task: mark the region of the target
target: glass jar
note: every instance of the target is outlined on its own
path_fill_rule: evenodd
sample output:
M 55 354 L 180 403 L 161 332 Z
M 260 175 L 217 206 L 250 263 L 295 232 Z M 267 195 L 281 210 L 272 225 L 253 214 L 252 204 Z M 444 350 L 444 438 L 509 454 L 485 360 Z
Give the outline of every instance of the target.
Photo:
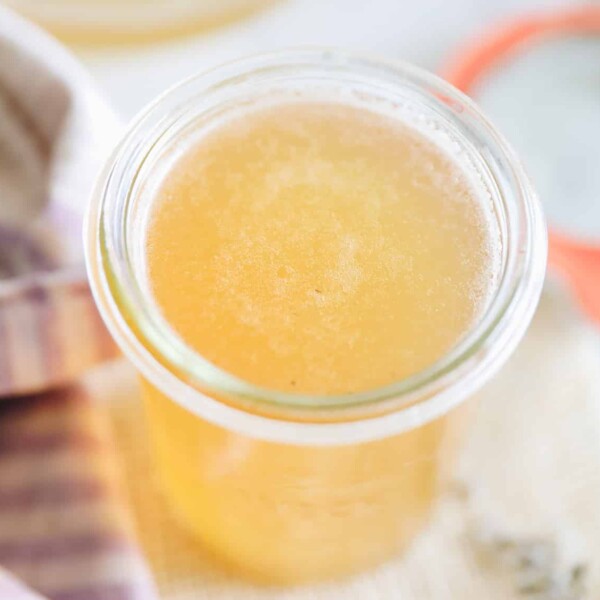
M 535 195 L 509 147 L 470 100 L 444 82 L 412 66 L 353 57 L 338 51 L 305 49 L 242 60 L 193 78 L 164 94 L 139 117 L 119 145 L 98 182 L 87 221 L 87 261 L 93 289 L 103 316 L 123 351 L 139 371 L 163 488 L 178 517 L 220 558 L 242 575 L 267 582 L 290 583 L 333 577 L 380 563 L 407 545 L 425 522 L 461 443 L 471 403 L 466 402 L 504 363 L 526 330 L 536 306 L 544 278 L 546 255 L 545 225 Z M 486 190 L 502 240 L 502 263 L 496 291 L 480 321 L 448 354 L 427 369 L 387 387 L 343 396 L 311 396 L 278 392 L 257 387 L 217 368 L 187 346 L 165 322 L 153 300 L 144 271 L 144 226 L 149 212 L 148 191 L 171 164 L 174 146 L 191 131 L 216 121 L 228 110 L 276 93 L 293 94 L 308 87 L 401 109 L 445 138 L 448 147 L 466 159 Z

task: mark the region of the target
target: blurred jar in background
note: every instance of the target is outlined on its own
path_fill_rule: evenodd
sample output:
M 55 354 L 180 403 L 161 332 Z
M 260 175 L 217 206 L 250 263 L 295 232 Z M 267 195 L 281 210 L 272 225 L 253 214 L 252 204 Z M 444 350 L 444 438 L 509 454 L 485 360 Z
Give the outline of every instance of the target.
M 239 19 L 273 2 L 275 0 L 7 0 L 6 4 L 49 30 L 55 35 L 67 42 L 86 44 L 115 44 L 133 42 L 149 42 L 174 36 L 183 35 L 218 26 L 230 21 Z
M 600 173 L 596 167 L 600 134 L 600 112 L 598 108 L 598 66 L 600 62 L 600 5 L 584 4 L 517 17 L 481 33 L 466 43 L 444 71 L 445 78 L 458 88 L 474 97 L 518 151 L 531 175 L 545 207 L 550 226 L 549 265 L 564 276 L 584 311 L 596 324 L 600 324 L 600 205 L 599 201 Z

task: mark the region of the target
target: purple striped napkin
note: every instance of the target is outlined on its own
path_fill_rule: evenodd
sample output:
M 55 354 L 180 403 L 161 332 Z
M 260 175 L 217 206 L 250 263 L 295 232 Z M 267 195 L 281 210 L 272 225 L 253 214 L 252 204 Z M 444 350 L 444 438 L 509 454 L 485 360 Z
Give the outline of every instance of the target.
M 88 288 L 82 263 L 81 223 L 95 173 L 117 132 L 116 122 L 104 124 L 103 109 L 86 100 L 90 95 L 85 77 L 78 77 L 69 66 L 73 59 L 59 47 L 0 7 L 0 396 L 27 394 L 42 391 L 68 382 L 94 364 L 116 355 L 116 350 L 102 326 Z M 89 123 L 97 121 L 98 131 L 92 131 Z M 31 54 L 32 47 L 43 57 Z
M 116 356 L 116 348 L 106 331 L 96 308 L 88 286 L 80 271 L 66 271 L 42 275 L 38 274 L 21 277 L 10 284 L 0 282 L 0 398 L 33 393 L 53 388 L 72 381 L 91 366 Z
M 0 600 L 151 600 L 157 596 L 132 529 L 127 503 L 121 488 L 115 452 L 103 407 L 76 383 L 76 378 L 92 365 L 116 355 L 116 350 L 98 316 L 82 269 L 81 220 L 95 173 L 118 132 L 118 123 L 94 92 L 89 79 L 69 54 L 45 34 L 0 6 Z
M 13 575 L 47 598 L 53 600 L 149 600 L 154 594 L 146 567 L 136 544 L 123 494 L 106 416 L 82 388 L 74 387 L 31 397 L 4 401 L 0 407 L 0 564 Z M 15 585 L 8 580 L 0 585 Z M 3 600 L 14 597 L 0 595 Z

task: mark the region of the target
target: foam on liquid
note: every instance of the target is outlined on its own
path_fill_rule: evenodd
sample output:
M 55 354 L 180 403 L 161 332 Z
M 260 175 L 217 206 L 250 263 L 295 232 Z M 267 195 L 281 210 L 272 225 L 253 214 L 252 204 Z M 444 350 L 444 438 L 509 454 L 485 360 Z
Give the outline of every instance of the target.
M 147 232 L 146 255 L 148 276 L 156 301 L 167 320 L 186 342 L 215 365 L 254 384 L 284 391 L 325 394 L 356 392 L 392 383 L 427 367 L 450 350 L 478 319 L 494 289 L 499 252 L 498 233 L 484 203 L 465 170 L 428 137 L 396 118 L 362 108 L 327 102 L 292 102 L 250 110 L 227 121 L 187 147 L 158 186 Z

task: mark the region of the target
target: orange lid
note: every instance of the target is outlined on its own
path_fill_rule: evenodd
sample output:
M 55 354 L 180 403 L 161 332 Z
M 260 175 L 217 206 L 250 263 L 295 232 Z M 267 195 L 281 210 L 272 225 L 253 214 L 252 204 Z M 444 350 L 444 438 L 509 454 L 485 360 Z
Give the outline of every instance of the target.
M 471 93 L 480 79 L 503 61 L 541 42 L 571 34 L 600 34 L 600 6 L 585 6 L 523 16 L 496 26 L 466 43 L 441 74 L 451 83 L 466 93 Z M 595 322 L 600 325 L 600 243 L 587 243 L 583 239 L 554 230 L 557 224 L 551 223 L 549 260 L 550 266 L 562 273 L 570 284 L 582 307 Z M 600 221 L 597 228 L 600 234 Z

